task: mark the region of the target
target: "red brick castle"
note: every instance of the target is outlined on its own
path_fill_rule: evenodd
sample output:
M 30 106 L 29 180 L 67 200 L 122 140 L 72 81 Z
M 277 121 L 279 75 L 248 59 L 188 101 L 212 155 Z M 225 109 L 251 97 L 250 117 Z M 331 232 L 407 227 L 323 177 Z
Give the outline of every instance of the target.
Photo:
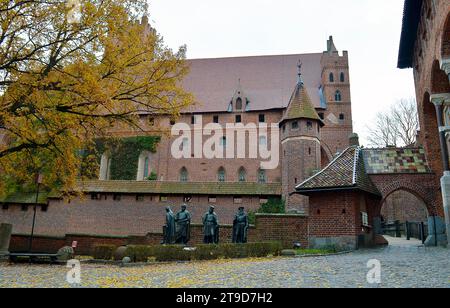
M 175 210 L 186 202 L 196 224 L 209 205 L 214 205 L 221 224 L 230 224 L 238 207 L 245 206 L 247 210 L 256 210 L 270 198 L 285 199 L 288 212 L 308 213 L 308 198 L 297 195 L 290 196 L 296 186 L 328 164 L 336 153 L 341 152 L 349 146 L 348 138 L 352 131 L 352 117 L 348 52 L 339 53 L 330 36 L 326 51 L 320 53 L 189 60 L 190 72 L 183 82 L 183 87 L 194 95 L 196 103 L 176 119 L 148 114 L 141 115 L 142 128 L 149 133 L 113 130 L 110 134 L 124 138 L 154 136 L 157 131 L 170 131 L 176 124 L 183 123 L 191 129 L 192 139 L 183 140 L 179 148 L 190 151 L 189 157 L 178 158 L 172 155 L 173 144 L 180 137 L 161 133 L 153 149 L 145 149 L 136 154 L 137 161 L 118 161 L 110 151 L 101 154 L 99 178 L 85 182 L 80 186 L 87 196 L 68 202 L 51 195 L 42 195 L 39 201 L 42 207 L 37 219 L 36 234 L 50 236 L 63 236 L 67 234 L 84 234 L 113 236 L 144 235 L 150 232 L 160 232 L 164 221 L 164 208 L 171 205 Z M 214 125 L 239 124 L 236 133 L 245 135 L 244 157 L 207 158 L 195 148 L 193 141 L 198 135 L 203 144 L 211 137 L 204 134 L 205 126 Z M 34 200 L 23 195 L 9 197 L 3 201 L 2 220 L 12 223 L 16 234 L 28 234 L 33 211 L 26 209 Z M 258 148 L 266 148 L 272 152 L 271 157 L 252 156 L 255 135 Z M 220 141 L 222 146 L 232 143 L 237 148 L 242 144 L 225 133 Z M 269 168 L 262 168 L 263 163 L 272 160 L 274 164 Z M 123 169 L 132 170 L 123 177 Z M 145 17 L 141 23 L 148 24 Z

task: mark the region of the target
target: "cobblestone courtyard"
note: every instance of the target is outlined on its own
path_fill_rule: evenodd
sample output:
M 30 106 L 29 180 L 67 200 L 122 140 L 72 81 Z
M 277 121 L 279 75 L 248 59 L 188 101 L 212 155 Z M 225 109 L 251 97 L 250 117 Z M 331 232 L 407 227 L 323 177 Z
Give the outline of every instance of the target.
M 82 287 L 238 287 L 255 288 L 286 287 L 374 287 L 366 282 L 366 276 L 368 271 L 367 262 L 371 259 L 378 259 L 382 266 L 382 282 L 380 287 L 450 287 L 450 250 L 442 248 L 426 248 L 398 243 L 398 245 L 369 250 L 362 250 L 348 254 L 324 257 L 229 260 L 206 262 L 160 264 L 141 267 L 123 268 L 113 266 L 82 264 Z M 3 262 L 0 266 L 0 287 L 71 287 L 66 281 L 67 270 L 64 266 L 22 265 L 9 265 Z

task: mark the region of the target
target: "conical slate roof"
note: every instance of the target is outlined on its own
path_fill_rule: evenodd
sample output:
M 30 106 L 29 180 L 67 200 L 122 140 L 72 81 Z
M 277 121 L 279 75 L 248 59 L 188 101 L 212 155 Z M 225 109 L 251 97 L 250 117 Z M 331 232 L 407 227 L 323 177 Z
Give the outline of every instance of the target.
M 296 87 L 290 99 L 290 101 L 285 114 L 281 122 L 284 122 L 288 120 L 301 119 L 309 119 L 319 121 L 323 126 L 323 123 L 315 109 L 310 97 L 305 87 L 304 86 L 303 82 L 298 82 Z

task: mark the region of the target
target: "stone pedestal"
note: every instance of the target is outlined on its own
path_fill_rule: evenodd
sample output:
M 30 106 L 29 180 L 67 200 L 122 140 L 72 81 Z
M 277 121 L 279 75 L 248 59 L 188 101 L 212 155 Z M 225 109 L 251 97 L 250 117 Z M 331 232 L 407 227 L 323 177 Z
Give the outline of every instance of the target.
M 383 234 L 382 225 L 381 217 L 374 217 L 373 220 L 373 226 L 374 234 L 376 235 Z
M 428 236 L 425 242 L 425 246 L 436 246 L 436 244 L 439 246 L 446 246 L 447 244 L 446 227 L 444 218 L 443 218 L 439 216 L 432 216 L 428 217 Z
M 447 241 L 450 237 L 450 172 L 445 172 L 444 176 L 441 179 L 441 186 L 443 199 L 443 203 L 445 218 L 445 225 L 446 227 Z M 450 249 L 450 244 L 449 247 Z
M 11 238 L 12 230 L 12 225 L 8 224 L 0 224 L 0 256 L 4 255 L 9 253 L 9 247 Z

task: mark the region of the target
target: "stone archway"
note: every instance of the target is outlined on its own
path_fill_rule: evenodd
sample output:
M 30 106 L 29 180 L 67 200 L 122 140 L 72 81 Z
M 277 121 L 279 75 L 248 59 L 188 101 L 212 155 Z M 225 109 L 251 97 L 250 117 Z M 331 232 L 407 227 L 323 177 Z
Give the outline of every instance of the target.
M 381 206 L 381 215 L 385 222 L 391 222 L 400 221 L 401 223 L 410 222 L 427 222 L 429 214 L 425 202 L 414 193 L 404 189 L 400 189 L 393 192 L 388 196 L 384 200 Z
M 438 122 L 437 124 L 436 110 L 434 106 L 430 100 L 430 95 L 427 91 L 423 97 L 422 101 L 419 105 L 420 110 L 419 114 L 421 131 L 420 132 L 421 141 L 423 144 L 426 154 L 428 162 L 432 171 L 433 171 L 437 174 L 443 174 L 443 169 L 441 155 Z
M 428 224 L 428 237 L 425 244 L 429 246 L 440 245 L 446 243 L 445 228 L 445 221 L 443 217 L 442 212 L 438 209 L 442 208 L 439 198 L 439 193 L 436 189 L 436 175 L 432 173 L 424 174 L 395 174 L 371 175 L 370 178 L 382 195 L 382 200 L 378 205 L 374 212 L 374 226 L 377 234 L 381 234 L 381 216 L 382 208 L 388 198 L 399 191 L 404 191 L 413 195 L 424 203 L 428 213 L 427 226 Z
M 389 243 L 395 242 L 393 238 L 410 238 L 418 240 L 425 241 L 429 233 L 428 226 L 429 218 L 430 216 L 426 204 L 423 199 L 418 196 L 415 192 L 408 189 L 401 188 L 392 192 L 383 199 L 380 206 L 381 229 L 384 237 L 388 236 L 390 238 Z M 413 243 L 417 243 L 416 241 L 412 241 Z
M 439 61 L 438 60 L 434 60 L 432 67 L 431 84 L 431 90 L 432 94 L 449 93 L 450 93 L 450 85 L 449 81 L 448 76 L 445 71 L 441 69 L 441 65 Z

